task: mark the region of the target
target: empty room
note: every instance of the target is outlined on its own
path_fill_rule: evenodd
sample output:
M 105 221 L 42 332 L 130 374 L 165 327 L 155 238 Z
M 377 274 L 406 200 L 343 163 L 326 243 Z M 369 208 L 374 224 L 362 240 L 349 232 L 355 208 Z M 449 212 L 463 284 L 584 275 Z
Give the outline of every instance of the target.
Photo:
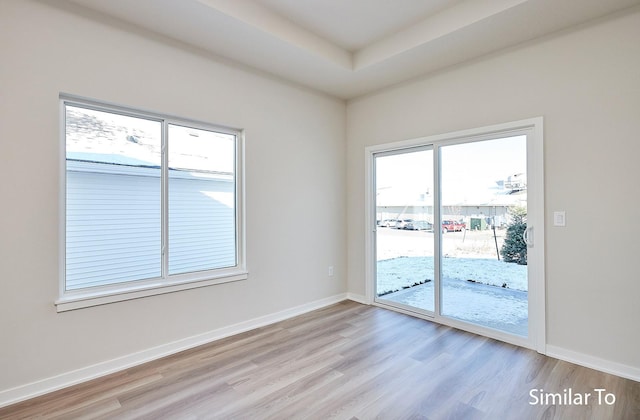
M 0 0 L 0 278 L 4 300 L 0 314 L 0 418 L 227 419 L 640 419 L 640 275 L 636 270 L 640 236 L 640 0 L 396 0 Z

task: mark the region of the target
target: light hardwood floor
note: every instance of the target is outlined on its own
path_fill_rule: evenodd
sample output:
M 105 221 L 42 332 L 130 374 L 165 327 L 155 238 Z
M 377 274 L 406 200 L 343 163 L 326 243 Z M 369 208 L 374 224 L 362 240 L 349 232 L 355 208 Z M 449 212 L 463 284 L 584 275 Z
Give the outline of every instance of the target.
M 25 418 L 70 419 L 82 418 L 121 419 L 392 419 L 640 419 L 640 383 L 624 379 L 540 355 L 535 352 L 380 308 L 347 301 L 262 328 L 224 339 L 115 374 L 1 409 L 0 418 L 20 419 Z M 587 405 L 552 404 L 532 404 L 531 389 L 564 395 L 570 387 L 573 393 L 592 393 Z M 616 395 L 614 405 L 598 404 L 596 388 Z

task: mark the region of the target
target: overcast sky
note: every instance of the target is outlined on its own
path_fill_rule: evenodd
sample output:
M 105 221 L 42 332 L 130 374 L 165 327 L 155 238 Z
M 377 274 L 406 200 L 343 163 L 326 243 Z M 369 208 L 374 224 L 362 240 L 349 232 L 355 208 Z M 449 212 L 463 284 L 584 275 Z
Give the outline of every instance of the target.
M 521 173 L 526 173 L 526 136 L 519 136 L 494 140 L 445 146 L 441 148 L 442 203 L 469 201 L 488 201 L 488 197 L 498 192 L 496 181 Z M 384 205 L 388 201 L 397 202 L 405 199 L 410 205 L 423 194 L 430 192 L 425 197 L 429 205 L 432 201 L 433 187 L 433 150 L 422 150 L 409 153 L 385 156 L 381 156 L 376 159 L 376 189 L 379 205 Z

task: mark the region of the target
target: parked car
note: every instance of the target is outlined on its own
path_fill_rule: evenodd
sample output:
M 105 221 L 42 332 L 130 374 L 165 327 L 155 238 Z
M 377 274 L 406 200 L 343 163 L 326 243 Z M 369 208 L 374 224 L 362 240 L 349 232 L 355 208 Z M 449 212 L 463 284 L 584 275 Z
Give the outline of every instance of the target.
M 401 219 L 397 221 L 395 227 L 397 229 L 405 229 L 405 227 L 408 223 L 412 223 L 413 221 L 413 219 Z
M 443 220 L 442 223 L 442 232 L 444 233 L 451 232 L 462 231 L 466 229 L 466 223 L 452 220 Z
M 411 230 L 432 230 L 434 226 L 430 222 L 422 220 L 417 220 L 419 221 L 413 221 L 405 224 L 404 229 Z
M 396 219 L 384 219 L 379 225 L 379 226 L 384 227 L 395 227 L 397 222 L 400 220 Z

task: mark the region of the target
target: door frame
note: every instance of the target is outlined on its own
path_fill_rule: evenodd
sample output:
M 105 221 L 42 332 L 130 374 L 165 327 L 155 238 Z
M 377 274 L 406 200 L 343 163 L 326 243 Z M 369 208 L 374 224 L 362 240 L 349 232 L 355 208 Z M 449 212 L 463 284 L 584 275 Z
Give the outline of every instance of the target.
M 459 131 L 366 147 L 365 152 L 365 213 L 364 217 L 365 229 L 365 291 L 367 303 L 387 308 L 495 339 L 535 350 L 546 355 L 546 292 L 544 247 L 545 242 L 543 139 L 543 117 L 537 117 L 528 119 Z M 436 157 L 441 146 L 452 144 L 487 140 L 527 134 L 527 223 L 530 240 L 533 240 L 533 246 L 528 248 L 528 317 L 529 321 L 527 337 L 520 337 L 500 331 L 460 321 L 440 315 L 438 297 L 436 297 L 434 316 L 403 308 L 393 307 L 375 301 L 376 261 L 375 256 L 376 248 L 375 169 L 374 159 L 376 154 L 393 151 L 397 152 L 432 145 Z M 439 156 L 434 161 L 434 183 L 439 181 Z M 436 294 L 441 293 L 439 285 L 439 273 L 436 271 Z M 435 255 L 439 255 L 440 240 L 435 239 Z M 439 196 L 433 206 L 440 206 Z M 434 222 L 440 221 L 438 216 Z
M 438 181 L 437 170 L 437 164 L 433 161 L 439 149 L 433 144 L 421 144 L 417 146 L 398 148 L 386 149 L 382 151 L 374 151 L 371 158 L 372 170 L 372 188 L 376 189 L 375 175 L 377 171 L 375 161 L 376 157 L 395 156 L 415 152 L 430 151 L 432 155 L 431 159 L 434 164 L 433 173 L 433 181 L 434 185 Z M 374 269 L 371 295 L 371 301 L 377 305 L 387 307 L 391 306 L 395 309 L 405 313 L 416 314 L 421 317 L 428 319 L 433 319 L 438 311 L 439 299 L 434 295 L 434 310 L 432 311 L 406 305 L 396 302 L 386 301 L 390 303 L 383 302 L 387 299 L 375 297 L 376 282 Z M 377 225 L 374 221 L 373 240 L 372 246 L 373 252 L 372 258 L 375 264 L 377 257 L 376 253 L 377 249 Z M 439 197 L 436 195 L 433 202 L 434 216 L 434 222 L 433 226 L 438 226 L 440 215 L 435 209 L 439 206 Z M 438 272 L 438 264 L 436 264 L 434 274 L 434 291 L 438 291 L 440 283 Z M 434 257 L 440 254 L 440 242 L 434 238 Z M 373 202 L 371 204 L 375 211 L 377 207 L 377 190 L 372 198 Z M 376 215 L 374 220 L 378 219 Z

